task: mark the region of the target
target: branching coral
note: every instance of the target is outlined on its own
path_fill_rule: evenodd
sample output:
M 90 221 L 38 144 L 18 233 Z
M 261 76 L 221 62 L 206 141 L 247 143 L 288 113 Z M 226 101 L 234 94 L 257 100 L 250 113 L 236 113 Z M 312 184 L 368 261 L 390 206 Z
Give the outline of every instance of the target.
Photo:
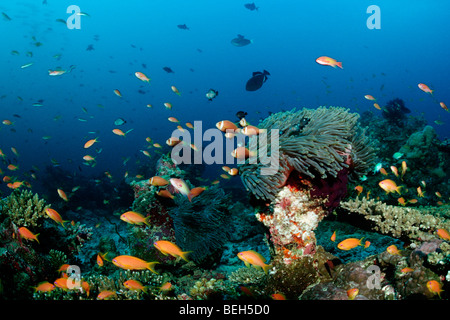
M 40 218 L 46 218 L 45 209 L 49 207 L 43 199 L 39 199 L 38 195 L 26 190 L 22 190 L 21 192 L 15 191 L 8 196 L 2 203 L 1 213 L 9 217 L 14 224 L 17 226 L 34 227 L 38 225 Z
M 387 205 L 384 203 L 373 199 L 369 200 L 363 198 L 361 199 L 350 200 L 346 202 L 341 202 L 341 207 L 350 213 L 361 215 L 370 225 L 374 230 L 398 238 L 404 237 L 413 241 L 434 239 L 438 237 L 434 231 L 440 227 L 450 231 L 450 221 L 442 217 L 432 214 L 436 210 L 432 208 L 423 207 L 419 208 L 409 208 Z
M 258 199 L 273 200 L 278 189 L 284 185 L 293 170 L 306 177 L 312 178 L 319 177 L 323 179 L 337 176 L 339 171 L 345 168 L 351 169 L 351 173 L 358 175 L 364 174 L 369 168 L 373 161 L 373 150 L 363 130 L 358 126 L 357 121 L 360 116 L 356 113 L 349 113 L 347 109 L 336 107 L 320 107 L 316 109 L 303 109 L 299 111 L 280 112 L 271 115 L 259 124 L 258 129 L 267 129 L 267 146 L 260 146 L 260 151 L 266 152 L 268 157 L 277 157 L 279 161 L 279 170 L 270 175 L 263 175 L 260 170 L 265 167 L 263 163 L 253 163 L 248 159 L 239 168 L 242 181 L 247 190 L 251 191 Z M 279 129 L 279 150 L 272 150 L 272 129 Z

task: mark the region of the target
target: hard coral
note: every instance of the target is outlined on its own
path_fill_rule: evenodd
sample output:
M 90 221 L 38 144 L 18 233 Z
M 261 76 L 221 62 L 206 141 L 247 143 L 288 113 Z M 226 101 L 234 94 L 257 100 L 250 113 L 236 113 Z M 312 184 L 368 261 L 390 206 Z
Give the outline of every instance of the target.
M 30 191 L 24 190 L 20 191 L 16 190 L 9 195 L 5 200 L 1 201 L 1 214 L 5 217 L 9 217 L 14 224 L 19 227 L 23 226 L 28 227 L 34 227 L 38 225 L 41 218 L 49 218 L 45 213 L 45 209 L 49 207 L 43 199 L 39 199 L 38 194 L 34 194 Z

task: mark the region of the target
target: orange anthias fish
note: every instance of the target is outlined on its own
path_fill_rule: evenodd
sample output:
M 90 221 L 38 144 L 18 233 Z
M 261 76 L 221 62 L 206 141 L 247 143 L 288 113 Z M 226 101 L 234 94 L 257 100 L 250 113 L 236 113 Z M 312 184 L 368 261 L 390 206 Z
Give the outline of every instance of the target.
M 427 93 L 433 94 L 433 91 L 435 90 L 431 90 L 426 84 L 420 83 L 419 82 L 418 86 L 421 90 Z
M 404 161 L 402 161 L 401 167 L 402 165 L 401 176 L 403 177 L 406 172 L 408 168 L 406 162 Z
M 118 97 L 122 97 L 122 96 L 121 92 L 117 89 L 114 89 L 113 91 Z
M 231 174 L 229 175 L 234 176 L 238 174 L 239 172 L 240 171 L 236 168 L 230 168 L 228 172 L 228 174 Z
M 334 69 L 337 66 L 342 69 L 343 69 L 342 62 L 338 62 L 334 59 L 326 56 L 322 56 L 318 58 L 317 57 L 316 61 L 318 64 L 323 65 L 332 66 Z
M 392 255 L 400 255 L 400 251 L 398 249 L 395 245 L 390 245 L 392 246 L 387 247 L 386 251 Z
M 384 175 L 387 176 L 388 175 L 387 171 L 383 168 L 380 168 L 379 172 Z
M 169 282 L 165 282 L 160 288 L 159 286 L 159 291 L 161 291 L 165 292 L 170 291 L 173 287 L 171 283 Z
M 356 190 L 358 192 L 358 196 L 362 193 L 363 189 L 363 187 L 359 185 L 355 187 L 354 190 Z
M 271 295 L 271 298 L 274 300 L 286 300 L 286 298 L 284 294 L 280 293 L 275 293 Z
M 170 255 L 173 257 L 177 258 L 179 257 L 188 262 L 187 255 L 192 251 L 188 251 L 184 252 L 175 244 L 169 241 L 163 240 L 159 240 L 154 243 L 154 247 L 158 249 L 159 251 L 165 255 Z
M 115 257 L 116 258 L 112 259 L 112 263 L 118 267 L 123 269 L 130 270 L 143 270 L 147 269 L 154 273 L 159 274 L 154 270 L 155 265 L 159 263 L 160 262 L 147 262 L 143 260 L 133 256 L 123 255 Z
M 257 252 L 253 250 L 249 250 L 247 251 L 239 252 L 237 255 L 239 259 L 243 261 L 247 267 L 251 267 L 249 266 L 252 265 L 255 267 L 261 267 L 264 271 L 267 275 L 268 274 L 268 270 L 273 266 L 271 265 L 265 264 L 266 260 L 262 255 Z
M 331 241 L 335 242 L 336 238 L 336 232 L 335 230 L 330 238 Z
M 190 190 L 188 186 L 184 180 L 176 178 L 171 178 L 170 181 L 171 185 L 179 192 L 187 197 L 189 196 Z
M 403 206 L 407 205 L 406 204 L 406 202 L 404 198 L 402 197 L 401 197 L 397 199 L 399 204 Z
M 140 80 L 146 82 L 150 82 L 150 80 L 144 73 L 140 72 L 135 72 L 135 76 Z
M 10 163 L 7 167 L 8 170 L 13 171 L 15 171 L 19 168 L 15 165 L 11 164 Z
M 46 208 L 45 211 L 48 216 L 53 220 L 56 222 L 61 224 L 64 229 L 64 222 L 68 222 L 64 220 L 63 220 L 59 213 L 55 210 L 51 208 Z
M 104 260 L 109 261 L 106 257 L 108 253 L 102 254 L 103 253 L 98 253 L 96 259 L 97 264 L 99 267 L 103 267 L 104 265 Z
M 364 238 L 359 239 L 355 238 L 348 238 L 339 243 L 337 246 L 340 250 L 344 250 L 347 251 L 352 249 L 358 246 L 363 246 L 362 243 L 362 239 Z
M 165 102 L 164 105 L 167 109 L 172 109 L 172 104 L 168 102 Z
M 7 186 L 8 187 L 12 189 L 16 189 L 22 186 L 23 182 L 21 181 L 17 181 L 13 183 L 8 183 Z
M 357 288 L 354 288 L 347 290 L 347 295 L 350 300 L 354 300 L 357 295 L 358 295 L 359 291 L 359 289 Z
M 125 136 L 125 133 L 120 129 L 119 129 L 116 128 L 112 130 L 113 133 L 120 136 Z
M 444 229 L 440 228 L 441 229 L 437 229 L 437 232 L 438 236 L 445 240 L 450 241 L 450 235 L 448 231 Z
M 169 184 L 169 182 L 165 179 L 159 176 L 155 176 L 149 179 L 149 183 L 154 186 L 165 186 Z
M 90 147 L 95 143 L 98 142 L 98 137 L 94 139 L 92 139 L 88 141 L 84 144 L 84 148 L 86 149 Z
M 55 285 L 52 284 L 47 281 L 46 281 L 39 283 L 38 286 L 34 287 L 36 293 L 37 291 L 44 292 L 49 292 L 55 289 L 56 288 Z
M 54 284 L 55 286 L 64 290 L 68 290 L 69 289 L 67 285 L 67 279 L 69 278 L 63 277 L 61 278 L 59 278 L 54 281 Z
M 375 101 L 377 100 L 371 95 L 365 95 L 364 98 L 368 100 Z
M 179 123 L 179 120 L 177 118 L 173 117 L 169 117 L 168 119 L 170 122 Z
M 416 189 L 417 191 L 418 197 L 424 197 L 424 193 L 426 192 L 423 192 L 420 186 Z
M 399 175 L 398 170 L 396 166 L 390 166 L 391 171 L 393 172 L 396 177 L 400 176 Z
M 132 224 L 140 225 L 145 224 L 148 226 L 150 226 L 149 222 L 147 221 L 151 218 L 149 217 L 151 216 L 145 217 L 141 214 L 133 211 L 128 211 L 124 213 L 123 213 L 120 217 L 121 220 L 126 222 Z
M 124 286 L 130 290 L 134 290 L 147 292 L 147 287 L 143 286 L 141 282 L 137 281 L 138 280 L 129 279 L 123 283 Z
M 110 299 L 114 296 L 117 296 L 115 291 L 108 290 L 104 290 L 99 293 L 97 297 L 98 300 L 106 300 Z
M 400 191 L 401 186 L 397 186 L 395 182 L 389 179 L 382 180 L 384 181 L 379 182 L 379 186 L 388 194 L 389 193 L 398 192 L 396 193 L 401 194 Z
M 438 294 L 439 298 L 440 297 L 440 293 L 444 290 L 442 290 L 442 285 L 438 282 L 435 280 L 429 280 L 426 285 L 429 291 L 434 294 Z
M 27 240 L 30 240 L 35 241 L 39 243 L 37 236 L 40 234 L 33 234 L 30 230 L 25 227 L 22 227 L 18 229 L 18 231 L 21 237 Z
M 441 109 L 442 107 L 445 111 L 449 112 L 449 110 L 445 103 L 444 102 L 440 102 L 440 103 Z
M 174 86 L 171 86 L 171 90 L 176 94 L 179 96 L 181 96 L 181 94 L 178 89 Z
M 69 202 L 69 200 L 65 192 L 61 189 L 57 189 L 58 194 L 63 200 L 67 202 L 68 200 Z
M 378 103 L 374 103 L 374 105 L 373 105 L 376 109 L 381 110 L 382 110 Z

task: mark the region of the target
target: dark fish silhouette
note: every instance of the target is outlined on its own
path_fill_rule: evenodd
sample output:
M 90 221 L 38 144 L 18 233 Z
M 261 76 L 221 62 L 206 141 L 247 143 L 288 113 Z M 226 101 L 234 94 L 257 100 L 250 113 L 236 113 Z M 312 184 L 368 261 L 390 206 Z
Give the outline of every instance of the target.
M 86 51 L 90 51 L 94 50 L 93 44 L 89 44 L 87 48 L 86 47 Z
M 246 8 L 252 11 L 257 10 L 258 10 L 259 7 L 256 7 L 255 3 L 246 3 L 248 4 L 244 4 L 245 8 Z
M 240 120 L 245 117 L 248 113 L 243 111 L 238 111 L 236 114 L 236 115 L 239 119 Z
M 186 24 L 182 24 L 184 25 L 178 25 L 176 26 L 180 29 L 186 30 L 190 30 L 189 29 Z
M 246 38 L 242 35 L 238 34 L 237 36 L 238 37 L 231 40 L 231 44 L 238 47 L 242 47 L 248 45 L 252 43 L 252 41 L 248 39 L 244 39 Z
M 168 73 L 174 73 L 174 71 L 169 67 L 163 67 L 163 70 L 167 72 Z
M 268 78 L 266 76 L 271 74 L 267 71 L 265 70 L 262 72 L 256 71 L 258 72 L 253 72 L 253 74 L 252 78 L 249 79 L 246 84 L 246 90 L 249 91 L 255 91 L 259 89 Z

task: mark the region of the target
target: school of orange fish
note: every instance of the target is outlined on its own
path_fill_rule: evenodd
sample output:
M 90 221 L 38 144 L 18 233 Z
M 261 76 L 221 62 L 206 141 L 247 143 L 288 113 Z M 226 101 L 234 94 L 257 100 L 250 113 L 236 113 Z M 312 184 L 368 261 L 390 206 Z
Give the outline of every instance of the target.
M 148 262 L 132 256 L 123 255 L 108 259 L 107 254 L 97 253 L 97 263 L 100 267 L 104 265 L 104 261 L 108 261 L 120 268 L 128 270 L 149 270 L 156 273 L 155 266 L 159 262 Z M 249 125 L 243 117 L 238 125 L 228 120 L 223 120 L 217 123 L 216 127 L 224 133 L 227 139 L 233 139 L 238 133 L 247 136 L 258 135 L 260 130 L 255 126 Z M 190 189 L 184 181 L 180 179 L 173 178 L 168 181 L 161 177 L 156 176 L 149 179 L 148 184 L 163 187 L 171 184 L 190 201 L 208 187 L 198 187 Z M 252 250 L 237 253 L 238 258 L 242 260 L 246 266 L 252 265 L 263 269 L 266 274 L 271 267 L 263 256 Z M 35 287 L 36 291 L 48 292 L 58 288 L 68 290 L 67 282 L 69 277 L 66 272 L 69 265 L 65 264 L 58 271 L 62 272 L 62 277 L 55 280 L 53 284 L 46 281 L 39 284 Z M 188 261 L 188 252 L 183 252 L 175 243 L 161 240 L 154 243 L 154 247 L 165 255 L 169 255 Z M 129 211 L 121 214 L 120 219 L 127 223 L 139 225 L 148 225 L 148 218 L 136 212 Z M 20 181 L 14 176 L 4 174 L 0 167 L 0 174 L 4 175 L 3 180 L 10 189 L 17 189 L 23 187 L 32 188 L 29 181 Z M 367 249 L 370 245 L 369 240 L 362 244 L 362 239 L 348 238 L 338 243 L 337 247 L 341 250 L 350 250 L 360 245 Z M 401 188 L 392 179 L 386 179 L 379 182 L 379 186 L 387 193 L 397 193 L 401 196 Z M 323 56 L 316 59 L 317 64 L 343 69 L 342 63 L 330 57 Z M 234 158 L 243 159 L 257 155 L 243 146 L 238 146 L 231 154 Z M 21 227 L 17 230 L 22 238 L 39 243 L 37 235 L 25 227 Z M 65 221 L 56 210 L 49 208 L 44 211 L 53 220 L 64 228 Z M 449 110 L 444 102 L 439 102 L 433 97 L 433 91 L 425 84 L 419 82 L 418 86 L 420 90 L 431 95 L 441 108 L 448 112 Z M 138 281 L 130 279 L 123 285 L 131 290 L 148 290 Z M 427 282 L 427 287 L 430 291 L 439 295 L 442 290 L 441 285 L 436 281 L 432 280 Z M 220 174 L 221 178 L 226 179 L 239 174 L 238 168 L 222 167 L 226 174 Z M 405 161 L 403 161 L 400 174 L 395 166 L 390 166 L 391 170 L 397 178 L 402 178 L 408 169 Z M 168 146 L 173 147 L 184 142 L 176 137 L 170 137 L 165 141 Z M 107 299 L 117 294 L 109 290 L 98 293 L 97 299 Z M 84 142 L 83 148 L 88 149 L 100 142 L 98 137 Z M 437 233 L 442 239 L 450 241 L 449 231 L 438 228 Z M 89 165 L 95 165 L 96 158 L 87 153 L 82 159 Z M 150 83 L 151 79 L 141 72 L 135 72 L 135 76 L 143 82 Z M 363 98 L 374 102 L 373 106 L 379 110 L 383 110 L 372 95 L 367 94 Z M 168 190 L 162 189 L 157 192 L 159 196 L 170 198 L 175 197 Z M 116 135 L 124 137 L 134 129 L 123 132 L 120 128 L 116 128 L 111 131 Z M 66 70 L 49 70 L 49 76 L 60 76 L 67 72 Z M 400 205 L 404 206 L 409 203 L 416 203 L 417 199 L 406 200 L 402 197 L 397 200 Z M 349 299 L 353 300 L 358 294 L 358 289 L 354 288 L 347 291 Z M 167 119 L 173 123 L 178 124 L 177 128 L 183 132 L 184 129 L 177 118 L 172 116 Z M 69 201 L 69 197 L 63 189 L 57 189 L 58 195 L 65 201 Z M 17 173 L 19 166 L 11 163 L 6 168 L 12 173 Z M 391 254 L 400 254 L 397 246 L 393 245 L 386 249 Z M 273 293 L 272 298 L 276 300 L 285 300 L 284 294 L 279 293 Z M 171 289 L 172 285 L 168 282 L 159 287 L 160 291 L 166 291 Z M 82 281 L 81 287 L 89 296 L 89 285 L 86 281 Z M 3 119 L 2 124 L 6 126 L 15 125 L 10 119 Z M 419 185 L 417 189 L 417 197 L 423 197 L 424 192 Z M 113 93 L 121 99 L 123 94 L 118 89 L 114 89 Z M 182 95 L 175 86 L 171 86 L 171 90 L 178 95 Z M 172 104 L 166 101 L 163 106 L 168 109 L 172 109 Z M 362 186 L 358 186 L 354 189 L 360 194 L 364 191 Z M 18 158 L 19 154 L 16 148 L 11 146 L 11 150 Z M 195 144 L 190 144 L 190 148 L 195 151 L 199 151 Z M 336 241 L 336 232 L 335 231 L 329 240 Z M 194 129 L 193 125 L 187 121 L 186 128 Z M 0 148 L 0 157 L 5 160 L 6 156 Z M 163 148 L 159 143 L 153 143 L 154 148 Z M 401 272 L 412 272 L 411 268 L 404 268 Z M 141 150 L 144 155 L 151 156 L 147 150 Z M 380 173 L 387 176 L 386 170 L 381 168 Z M 146 141 L 150 144 L 153 140 L 147 136 Z M 211 184 L 217 184 L 220 180 L 214 180 Z M 73 187 L 72 194 L 79 188 Z M 423 188 L 426 182 L 421 181 Z M 153 108 L 149 103 L 146 107 Z M 437 191 L 436 196 L 442 197 Z M 31 178 L 36 179 L 33 173 Z M 125 177 L 129 174 L 125 172 Z M 240 288 L 245 291 L 245 287 Z

